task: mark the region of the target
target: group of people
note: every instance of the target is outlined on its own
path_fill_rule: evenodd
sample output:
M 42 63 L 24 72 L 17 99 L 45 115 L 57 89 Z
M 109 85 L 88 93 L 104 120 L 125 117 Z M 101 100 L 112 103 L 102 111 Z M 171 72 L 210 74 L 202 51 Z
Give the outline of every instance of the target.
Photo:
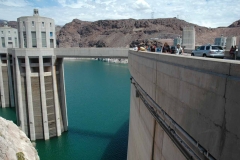
M 144 51 L 157 52 L 158 50 L 164 53 L 169 53 L 171 52 L 170 49 L 169 45 L 166 45 L 166 42 L 163 47 L 161 45 L 160 48 L 156 48 L 158 47 L 154 44 L 152 44 L 149 46 L 137 45 L 139 46 L 135 49 L 138 51 Z M 181 44 L 177 44 L 176 51 L 175 53 L 178 55 L 183 53 L 183 50 L 181 46 L 179 45 Z
M 148 51 L 155 52 L 157 47 L 155 46 L 157 45 L 151 44 L 150 46 L 146 45 L 144 46 L 143 44 L 139 44 L 136 49 L 138 50 L 136 51 Z

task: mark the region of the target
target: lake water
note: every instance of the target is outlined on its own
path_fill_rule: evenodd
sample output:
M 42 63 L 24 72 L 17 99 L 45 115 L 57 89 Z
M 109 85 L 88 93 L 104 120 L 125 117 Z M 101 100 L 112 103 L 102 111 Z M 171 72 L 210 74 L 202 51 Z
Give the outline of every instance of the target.
M 68 132 L 64 132 L 60 137 L 55 137 L 48 140 L 36 140 L 36 146 L 41 160 L 124 160 L 127 156 L 128 133 L 130 94 L 130 76 L 127 64 L 119 64 L 90 60 L 80 60 L 72 61 L 68 60 L 64 62 L 66 95 L 68 114 L 68 124 L 69 122 Z M 5 109 L 0 109 L 0 116 L 16 121 L 14 109 L 9 108 Z

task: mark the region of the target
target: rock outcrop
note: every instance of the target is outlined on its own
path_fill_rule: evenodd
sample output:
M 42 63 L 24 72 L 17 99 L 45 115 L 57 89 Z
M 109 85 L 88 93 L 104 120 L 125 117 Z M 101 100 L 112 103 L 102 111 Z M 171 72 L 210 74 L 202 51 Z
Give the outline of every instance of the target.
M 200 26 L 175 18 L 163 18 L 159 19 L 147 19 L 137 20 L 133 19 L 115 20 L 101 20 L 93 22 L 82 21 L 75 18 L 72 22 L 65 24 L 57 34 L 57 41 L 59 47 L 127 47 L 133 44 L 134 41 L 149 40 L 156 38 L 163 38 L 161 39 L 170 38 L 174 38 L 182 35 L 182 31 L 184 26 L 195 26 L 196 34 L 196 45 L 199 45 L 209 43 L 214 43 L 214 38 L 222 36 L 240 36 L 240 27 L 237 22 L 234 23 L 234 27 L 230 27 L 209 28 Z
M 240 20 L 234 22 L 228 27 L 240 27 Z
M 38 154 L 36 150 L 33 146 L 31 142 L 24 132 L 22 131 L 11 121 L 6 120 L 1 117 L 0 118 L 0 160 L 39 160 L 39 158 Z

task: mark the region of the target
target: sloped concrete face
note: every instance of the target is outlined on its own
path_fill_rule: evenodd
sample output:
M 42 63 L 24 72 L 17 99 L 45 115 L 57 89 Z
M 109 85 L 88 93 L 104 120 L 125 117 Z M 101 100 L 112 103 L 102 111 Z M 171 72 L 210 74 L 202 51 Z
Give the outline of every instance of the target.
M 232 155 L 230 159 L 238 159 L 240 156 L 240 144 L 239 140 L 240 134 L 240 128 L 238 122 L 240 122 L 239 110 L 240 102 L 240 63 L 235 61 L 231 61 L 216 59 L 211 59 L 173 55 L 142 52 L 129 51 L 129 69 L 131 74 L 136 81 L 158 105 L 164 109 L 170 117 L 172 117 L 181 127 L 205 148 L 217 159 L 229 159 L 228 155 Z M 180 159 L 183 157 L 180 152 L 166 134 L 156 122 L 154 129 L 154 139 L 152 152 L 152 156 L 158 159 Z M 131 126 L 135 126 L 134 120 L 137 116 L 138 120 L 146 122 L 140 114 L 133 113 L 133 104 L 131 104 L 131 111 L 130 115 L 131 123 L 129 137 L 130 145 L 136 143 L 133 137 L 136 136 L 130 132 L 134 130 Z M 135 108 L 142 107 L 138 104 L 134 104 Z M 148 128 L 152 124 L 148 122 Z M 128 152 L 130 158 L 132 152 Z M 131 114 L 135 114 L 134 118 Z

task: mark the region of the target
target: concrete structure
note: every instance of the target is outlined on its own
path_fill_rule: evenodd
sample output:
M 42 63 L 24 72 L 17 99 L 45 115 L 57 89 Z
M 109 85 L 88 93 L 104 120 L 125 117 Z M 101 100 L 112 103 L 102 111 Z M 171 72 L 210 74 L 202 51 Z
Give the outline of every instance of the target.
M 21 17 L 17 19 L 19 25 L 18 26 L 20 41 L 20 48 L 56 48 L 55 29 L 55 24 L 53 19 L 44 17 L 40 17 L 37 9 L 34 9 L 34 11 L 33 16 L 31 16 Z
M 54 136 L 59 136 L 62 132 L 67 130 L 68 123 L 67 118 L 67 114 L 65 93 L 63 63 L 63 58 L 58 58 L 54 55 L 55 39 L 55 27 L 54 22 L 51 18 L 40 17 L 37 10 L 35 8 L 33 16 L 18 18 L 19 25 L 20 49 L 8 49 L 5 54 L 1 56 L 0 67 L 0 71 L 2 70 L 5 72 L 0 72 L 1 100 L 3 107 L 8 105 L 9 100 L 16 107 L 18 126 L 29 136 L 31 140 L 42 139 L 48 139 Z M 7 76 L 9 80 L 6 82 Z M 9 92 L 5 88 L 9 88 Z M 13 87 L 15 92 L 13 94 Z M 9 99 L 9 94 L 11 98 Z
M 238 160 L 240 156 L 240 128 L 238 123 L 240 120 L 239 111 L 240 101 L 239 97 L 240 93 L 240 62 L 236 61 L 216 59 L 209 59 L 198 57 L 192 57 L 164 54 L 158 54 L 147 52 L 141 52 L 129 51 L 129 69 L 132 76 L 131 90 L 129 135 L 128 150 L 128 160 L 142 159 L 144 160 L 157 159 L 161 159 L 165 160 L 170 159 L 197 159 L 198 156 L 201 159 L 209 159 L 213 158 L 223 160 L 227 159 Z
M 18 43 L 19 45 L 18 34 L 17 29 L 9 27 L 7 23 L 8 22 L 4 22 L 4 26 L 2 27 L 0 27 L 0 48 L 17 48 L 19 47 Z
M 7 24 L 7 22 L 5 22 L 3 27 L 0 27 L 0 71 L 0 92 L 1 96 L 0 101 L 0 106 L 4 108 L 5 107 L 14 106 L 13 93 L 12 83 L 12 79 L 8 73 L 12 72 L 11 71 L 10 68 L 10 64 L 8 60 L 7 49 L 8 48 L 18 48 L 18 44 L 19 44 L 18 40 L 18 36 L 17 29 L 9 27 Z
M 12 66 L 15 91 L 15 101 L 17 109 L 17 114 L 18 124 L 23 131 L 29 136 L 31 140 L 40 139 L 48 139 L 52 137 L 61 135 L 62 132 L 67 130 L 68 126 L 67 110 L 65 93 L 65 89 L 63 59 L 65 57 L 94 58 L 127 58 L 128 54 L 128 49 L 124 48 L 73 48 L 22 48 L 17 49 L 8 49 L 8 54 L 10 58 L 10 62 Z
M 10 62 L 9 64 L 8 58 L 9 58 L 6 53 L 6 52 L 4 53 L 3 49 L 2 52 L 0 55 L 0 94 L 1 92 L 0 104 L 2 108 L 9 107 L 14 107 L 13 88 L 12 84 L 13 80 L 10 73 L 11 73 Z
M 182 38 L 178 37 L 174 39 L 174 46 L 178 46 L 176 45 L 178 44 L 182 45 Z
M 174 44 L 174 40 L 172 39 L 159 39 L 156 41 L 162 43 L 163 46 L 166 42 L 169 46 L 175 45 Z
M 227 37 L 226 42 L 226 49 L 228 52 L 231 48 L 231 47 L 236 45 L 237 43 L 237 37 L 233 36 L 234 37 Z
M 67 130 L 68 123 L 67 118 L 67 114 L 65 94 L 64 77 L 62 58 L 56 58 L 54 54 L 53 49 L 49 49 L 13 49 L 8 51 L 9 56 L 11 56 L 11 60 L 13 68 L 14 85 L 16 93 L 15 96 L 15 101 L 17 109 L 17 116 L 18 124 L 23 131 L 29 136 L 31 140 L 42 139 L 49 139 L 50 137 L 57 136 L 61 135 L 62 132 Z
M 59 58 L 67 57 L 84 58 L 128 58 L 128 48 L 55 48 L 54 50 L 54 54 Z
M 222 36 L 218 38 L 215 38 L 214 43 L 214 45 L 218 45 L 224 47 L 226 46 L 226 41 L 227 37 L 224 37 Z
M 183 28 L 182 39 L 182 46 L 186 49 L 195 49 L 195 30 L 194 26 L 190 26 L 192 27 L 185 27 Z

